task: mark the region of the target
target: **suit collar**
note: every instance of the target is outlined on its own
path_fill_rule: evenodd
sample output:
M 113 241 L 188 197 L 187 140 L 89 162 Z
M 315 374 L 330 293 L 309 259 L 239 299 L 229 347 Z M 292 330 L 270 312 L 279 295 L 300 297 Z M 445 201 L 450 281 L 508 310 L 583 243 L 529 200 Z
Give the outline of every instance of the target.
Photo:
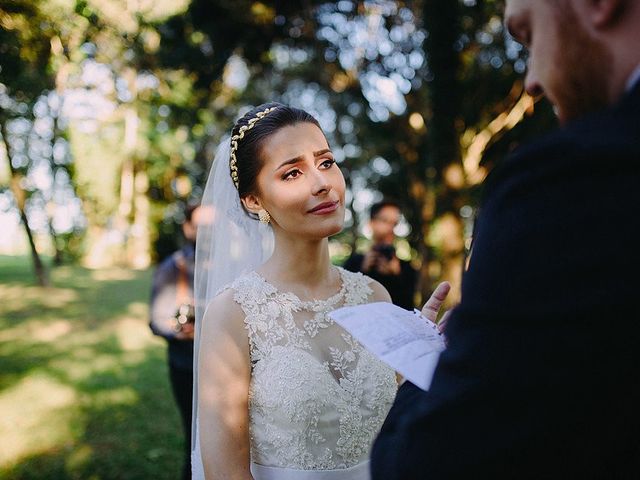
M 628 110 L 626 109 L 636 110 L 640 109 L 640 79 L 635 83 L 621 98 L 616 105 L 617 109 Z
M 635 84 L 628 92 L 626 96 L 629 97 L 633 97 L 637 99 L 640 97 L 640 78 Z
M 634 120 L 640 115 L 640 81 L 638 81 L 633 88 L 625 93 L 615 104 L 601 110 L 592 112 L 573 120 L 553 131 L 529 143 L 525 143 L 519 147 L 509 156 L 511 161 L 519 157 L 528 157 L 533 152 L 537 152 L 545 148 L 568 148 L 576 145 L 591 144 L 606 142 L 619 135 L 628 135 L 628 128 L 638 130 Z M 620 129 L 621 123 L 626 125 L 626 128 Z M 505 164 L 512 163 L 508 160 Z
M 632 91 L 640 85 L 640 63 L 632 73 L 627 82 L 626 87 L 626 92 L 628 92 Z

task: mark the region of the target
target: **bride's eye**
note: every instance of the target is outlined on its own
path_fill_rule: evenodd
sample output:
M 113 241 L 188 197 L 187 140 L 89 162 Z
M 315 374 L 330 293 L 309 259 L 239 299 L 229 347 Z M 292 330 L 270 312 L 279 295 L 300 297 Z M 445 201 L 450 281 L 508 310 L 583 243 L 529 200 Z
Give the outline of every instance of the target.
M 334 159 L 327 159 L 321 163 L 321 165 L 324 169 L 328 169 L 330 168 L 336 163 Z
M 303 173 L 298 169 L 294 169 L 285 173 L 282 177 L 283 180 L 287 180 L 294 179 L 301 175 Z

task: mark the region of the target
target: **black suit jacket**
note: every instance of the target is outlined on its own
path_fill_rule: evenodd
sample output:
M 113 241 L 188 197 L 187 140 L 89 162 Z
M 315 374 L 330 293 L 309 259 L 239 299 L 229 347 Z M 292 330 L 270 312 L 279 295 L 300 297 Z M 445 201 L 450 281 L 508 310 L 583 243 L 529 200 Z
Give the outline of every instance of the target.
M 344 263 L 343 268 L 353 272 L 360 272 L 364 273 L 371 278 L 381 283 L 388 291 L 394 304 L 405 309 L 411 310 L 415 307 L 414 298 L 417 282 L 417 273 L 408 261 L 400 260 L 401 271 L 399 275 L 383 274 L 374 269 L 367 272 L 362 271 L 364 255 L 355 253 L 351 255 Z
M 534 144 L 521 148 L 487 179 L 484 199 L 477 224 L 470 266 L 463 279 L 462 298 L 447 327 L 448 349 L 442 356 L 428 393 L 408 383 L 402 386 L 372 452 L 373 480 L 512 478 L 640 478 L 640 159 L 640 85 L 615 107 L 579 120 Z

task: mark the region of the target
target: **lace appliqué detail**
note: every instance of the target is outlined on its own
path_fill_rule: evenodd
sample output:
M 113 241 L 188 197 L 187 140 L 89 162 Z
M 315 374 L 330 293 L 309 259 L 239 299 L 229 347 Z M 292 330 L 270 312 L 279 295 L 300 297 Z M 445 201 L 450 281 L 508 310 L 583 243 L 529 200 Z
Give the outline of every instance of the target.
M 314 470 L 348 468 L 367 459 L 371 445 L 387 414 L 396 392 L 395 372 L 372 355 L 326 314 L 339 307 L 365 303 L 372 293 L 368 277 L 340 269 L 343 288 L 329 299 L 305 302 L 292 293 L 281 292 L 254 271 L 231 284 L 235 301 L 241 305 L 246 315 L 245 324 L 248 332 L 252 369 L 250 392 L 250 418 L 252 460 L 263 465 Z

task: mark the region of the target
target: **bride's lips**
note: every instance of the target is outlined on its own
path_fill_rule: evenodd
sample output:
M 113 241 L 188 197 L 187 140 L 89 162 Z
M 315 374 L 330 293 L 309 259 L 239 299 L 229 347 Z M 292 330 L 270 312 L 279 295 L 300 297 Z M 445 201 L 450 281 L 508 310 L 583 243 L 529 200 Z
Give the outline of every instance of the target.
M 308 213 L 319 215 L 324 215 L 332 213 L 337 210 L 339 205 L 339 201 L 335 201 L 333 202 L 325 202 L 320 204 L 308 211 Z

